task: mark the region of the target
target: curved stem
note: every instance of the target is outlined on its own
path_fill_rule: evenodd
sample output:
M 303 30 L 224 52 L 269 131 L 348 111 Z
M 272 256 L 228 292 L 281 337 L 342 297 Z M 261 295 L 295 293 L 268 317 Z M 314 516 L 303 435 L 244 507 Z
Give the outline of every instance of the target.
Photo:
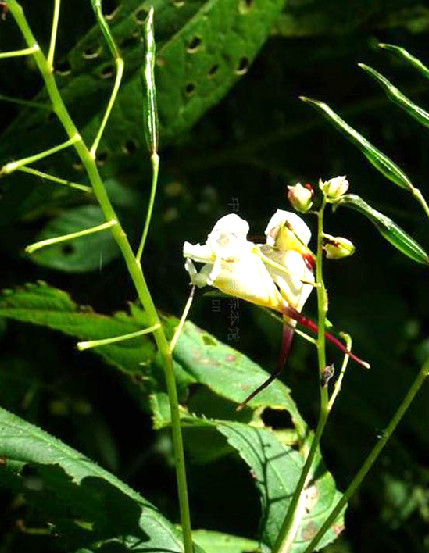
M 157 327 L 153 332 L 156 343 L 162 359 L 170 405 L 173 443 L 184 546 L 185 553 L 192 553 L 193 549 L 186 477 L 183 442 L 181 428 L 179 407 L 173 365 L 172 353 L 163 328 L 140 265 L 136 259 L 126 234 L 119 221 L 110 230 L 120 249 L 129 273 L 133 281 L 139 299 L 145 310 L 147 316 L 148 326 Z M 54 110 L 71 140 L 75 141 L 74 146 L 79 157 L 86 170 L 95 195 L 107 221 L 118 220 L 117 216 L 108 196 L 93 156 L 81 137 L 64 104 L 52 72 L 43 53 L 38 49 L 34 54 L 34 58 L 42 76 Z M 16 0 L 9 0 L 8 4 L 11 12 L 29 46 L 33 46 L 36 42 L 21 7 Z
M 326 204 L 324 198 L 318 214 L 317 250 L 316 261 L 316 284 L 318 311 L 318 329 L 316 345 L 317 349 L 319 372 L 319 386 L 320 402 L 319 421 L 299 480 L 273 550 L 276 553 L 287 553 L 292 545 L 302 517 L 304 513 L 303 505 L 305 501 L 305 488 L 310 477 L 313 463 L 329 413 L 328 408 L 328 393 L 327 386 L 322 385 L 322 375 L 326 365 L 325 334 L 325 326 L 327 310 L 327 296 L 323 281 L 323 224 L 324 210 Z
M 306 549 L 304 553 L 311 553 L 313 552 L 323 536 L 329 529 L 341 513 L 346 504 L 356 491 L 380 454 L 389 439 L 410 405 L 425 380 L 429 375 L 429 358 L 422 367 L 396 412 L 381 437 L 368 456 L 362 466 L 337 504 L 316 535 Z

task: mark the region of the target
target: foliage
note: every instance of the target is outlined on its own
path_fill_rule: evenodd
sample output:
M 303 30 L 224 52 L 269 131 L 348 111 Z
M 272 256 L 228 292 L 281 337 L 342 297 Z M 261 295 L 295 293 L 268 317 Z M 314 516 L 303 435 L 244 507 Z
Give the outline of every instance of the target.
M 150 160 L 145 147 L 140 71 L 144 58 L 140 39 L 150 6 L 155 7 L 157 97 L 159 110 L 161 164 L 158 195 L 142 264 L 167 337 L 171 339 L 189 289 L 180 251 L 184 240 L 201 241 L 219 216 L 237 210 L 262 233 L 266 219 L 277 208 L 287 209 L 286 186 L 346 174 L 351 192 L 338 203 L 356 210 L 339 209 L 329 216 L 329 228 L 351 237 L 358 251 L 351 259 L 325 266 L 333 328 L 351 333 L 358 354 L 372 363 L 371 372 L 351 364 L 311 468 L 311 480 L 292 553 L 304 551 L 380 436 L 427 355 L 427 231 L 413 190 L 420 189 L 427 199 L 427 86 L 424 62 L 429 59 L 425 34 L 429 26 L 429 11 L 421 1 L 350 2 L 347 10 L 336 0 L 285 3 L 281 0 L 146 0 L 103 1 L 104 13 L 124 59 L 125 76 L 95 159 L 111 200 L 133 246 L 138 246 L 151 185 Z M 181 550 L 172 448 L 170 434 L 171 415 L 161 359 L 151 334 L 78 353 L 75 343 L 119 336 L 150 326 L 147 314 L 135 297 L 118 248 L 108 231 L 42 249 L 31 256 L 23 252 L 27 244 L 98 225 L 105 220 L 92 194 L 27 173 L 17 172 L 1 178 L 0 214 L 2 263 L 0 312 L 2 346 L 0 372 L 0 482 L 2 486 L 2 551 L 76 551 Z M 200 551 L 271 551 L 301 473 L 316 424 L 318 374 L 312 345 L 296 337 L 285 375 L 272 384 L 237 413 L 235 406 L 263 381 L 274 366 L 280 339 L 279 325 L 263 311 L 240 303 L 237 334 L 231 333 L 231 304 L 229 298 L 198 294 L 173 354 L 187 458 L 194 540 Z M 330 528 L 322 543 L 328 552 L 424 551 L 428 544 L 428 476 L 424 457 L 429 429 L 423 393 L 416 400 L 347 512 Z M 112 89 L 115 68 L 87 0 L 61 4 L 55 75 L 66 105 L 86 142 L 94 139 Z M 66 140 L 30 57 L 0 60 L 0 94 L 38 103 L 38 107 L 3 102 L 0 117 L 0 166 L 51 147 Z M 73 183 L 91 184 L 75 152 L 69 149 L 39 161 L 36 169 Z M 44 52 L 48 50 L 52 6 L 41 0 L 21 3 Z M 0 23 L 0 53 L 24 46 L 10 13 Z M 359 146 L 354 149 L 317 113 L 297 99 L 304 94 Z M 328 360 L 339 366 L 338 353 L 328 348 Z M 315 318 L 315 300 L 307 310 Z

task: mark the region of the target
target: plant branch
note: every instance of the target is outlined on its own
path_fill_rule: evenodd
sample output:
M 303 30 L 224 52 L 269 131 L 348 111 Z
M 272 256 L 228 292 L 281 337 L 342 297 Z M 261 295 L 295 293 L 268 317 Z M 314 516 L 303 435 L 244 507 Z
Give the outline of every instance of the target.
M 325 330 L 327 310 L 327 295 L 323 280 L 323 223 L 324 211 L 326 203 L 324 198 L 317 216 L 318 220 L 316 266 L 316 286 L 318 310 L 318 330 L 316 343 L 319 369 L 319 385 L 320 403 L 319 420 L 302 472 L 281 528 L 273 550 L 276 553 L 287 553 L 291 548 L 304 511 L 303 506 L 306 500 L 305 489 L 311 474 L 313 463 L 329 413 L 328 408 L 328 393 L 327 386 L 322 383 L 322 376 L 326 366 Z
M 315 549 L 324 535 L 339 516 L 349 500 L 359 487 L 365 477 L 380 454 L 419 390 L 427 377 L 429 376 L 429 358 L 421 369 L 398 408 L 381 437 L 368 456 L 362 466 L 337 504 L 316 535 L 306 549 L 304 553 L 312 553 Z
M 47 60 L 48 64 L 53 72 L 53 65 L 55 53 L 57 36 L 58 32 L 58 27 L 60 11 L 60 6 L 61 0 L 55 0 L 53 17 L 52 22 L 52 26 L 50 43 L 48 53 Z
M 34 51 L 34 58 L 43 79 L 54 109 L 67 134 L 73 142 L 77 153 L 86 170 L 95 195 L 107 221 L 115 220 L 119 223 L 111 227 L 111 233 L 119 247 L 140 301 L 147 315 L 148 326 L 152 327 L 160 325 L 154 332 L 154 337 L 162 359 L 170 405 L 173 445 L 177 479 L 184 547 L 185 553 L 192 553 L 193 549 L 184 456 L 179 407 L 173 365 L 172 357 L 167 339 L 140 265 L 136 259 L 126 234 L 117 217 L 100 176 L 94 157 L 82 139 L 65 106 L 52 73 L 45 57 L 41 51 Z M 16 0 L 9 0 L 9 8 L 28 45 L 33 46 L 36 42 L 21 7 Z

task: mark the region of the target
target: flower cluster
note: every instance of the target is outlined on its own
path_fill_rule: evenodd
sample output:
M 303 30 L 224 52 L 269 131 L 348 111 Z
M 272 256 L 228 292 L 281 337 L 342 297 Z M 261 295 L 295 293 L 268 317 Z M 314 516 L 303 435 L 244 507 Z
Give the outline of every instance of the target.
M 241 298 L 247 301 L 284 313 L 288 306 L 300 312 L 312 290 L 314 281 L 313 268 L 315 258 L 307 246 L 311 233 L 308 227 L 298 215 L 284 211 L 278 210 L 270 220 L 265 231 L 266 241 L 265 245 L 257 245 L 247 239 L 249 227 L 247 222 L 235 214 L 230 214 L 219 219 L 208 236 L 205 245 L 185 243 L 183 251 L 186 260 L 185 267 L 190 275 L 192 283 L 199 287 L 211 285 L 226 294 Z M 204 264 L 198 272 L 194 263 Z

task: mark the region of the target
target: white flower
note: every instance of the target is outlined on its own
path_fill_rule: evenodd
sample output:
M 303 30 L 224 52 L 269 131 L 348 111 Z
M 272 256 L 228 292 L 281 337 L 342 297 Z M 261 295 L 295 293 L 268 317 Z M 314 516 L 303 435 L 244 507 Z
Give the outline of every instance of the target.
M 275 227 L 279 225 L 283 228 L 286 220 L 283 215 L 279 218 L 278 213 L 287 214 L 288 231 L 293 233 L 292 229 L 297 228 L 301 238 L 295 238 L 300 246 L 303 247 L 302 238 L 308 242 L 310 236 L 308 226 L 296 215 L 278 211 L 267 227 L 267 244 L 261 247 L 247 240 L 248 223 L 235 214 L 226 215 L 219 220 L 209 234 L 205 245 L 195 245 L 185 242 L 184 247 L 185 267 L 191 276 L 191 282 L 199 287 L 212 285 L 227 294 L 244 299 L 250 302 L 283 312 L 285 305 L 289 305 L 300 311 L 312 289 L 311 284 L 306 284 L 301 281 L 314 282 L 313 275 L 300 251 L 291 248 L 287 249 L 278 247 L 274 234 L 279 236 L 279 229 L 275 233 Z M 202 269 L 198 272 L 193 262 L 204 263 Z
M 314 257 L 312 253 L 307 247 L 311 237 L 311 231 L 304 221 L 296 214 L 278 209 L 270 220 L 265 231 L 266 237 L 266 245 L 261 247 L 261 251 L 267 259 L 266 266 L 274 282 L 280 289 L 282 294 L 288 305 L 300 311 L 305 303 L 313 288 L 314 279 L 312 268 L 314 261 Z

